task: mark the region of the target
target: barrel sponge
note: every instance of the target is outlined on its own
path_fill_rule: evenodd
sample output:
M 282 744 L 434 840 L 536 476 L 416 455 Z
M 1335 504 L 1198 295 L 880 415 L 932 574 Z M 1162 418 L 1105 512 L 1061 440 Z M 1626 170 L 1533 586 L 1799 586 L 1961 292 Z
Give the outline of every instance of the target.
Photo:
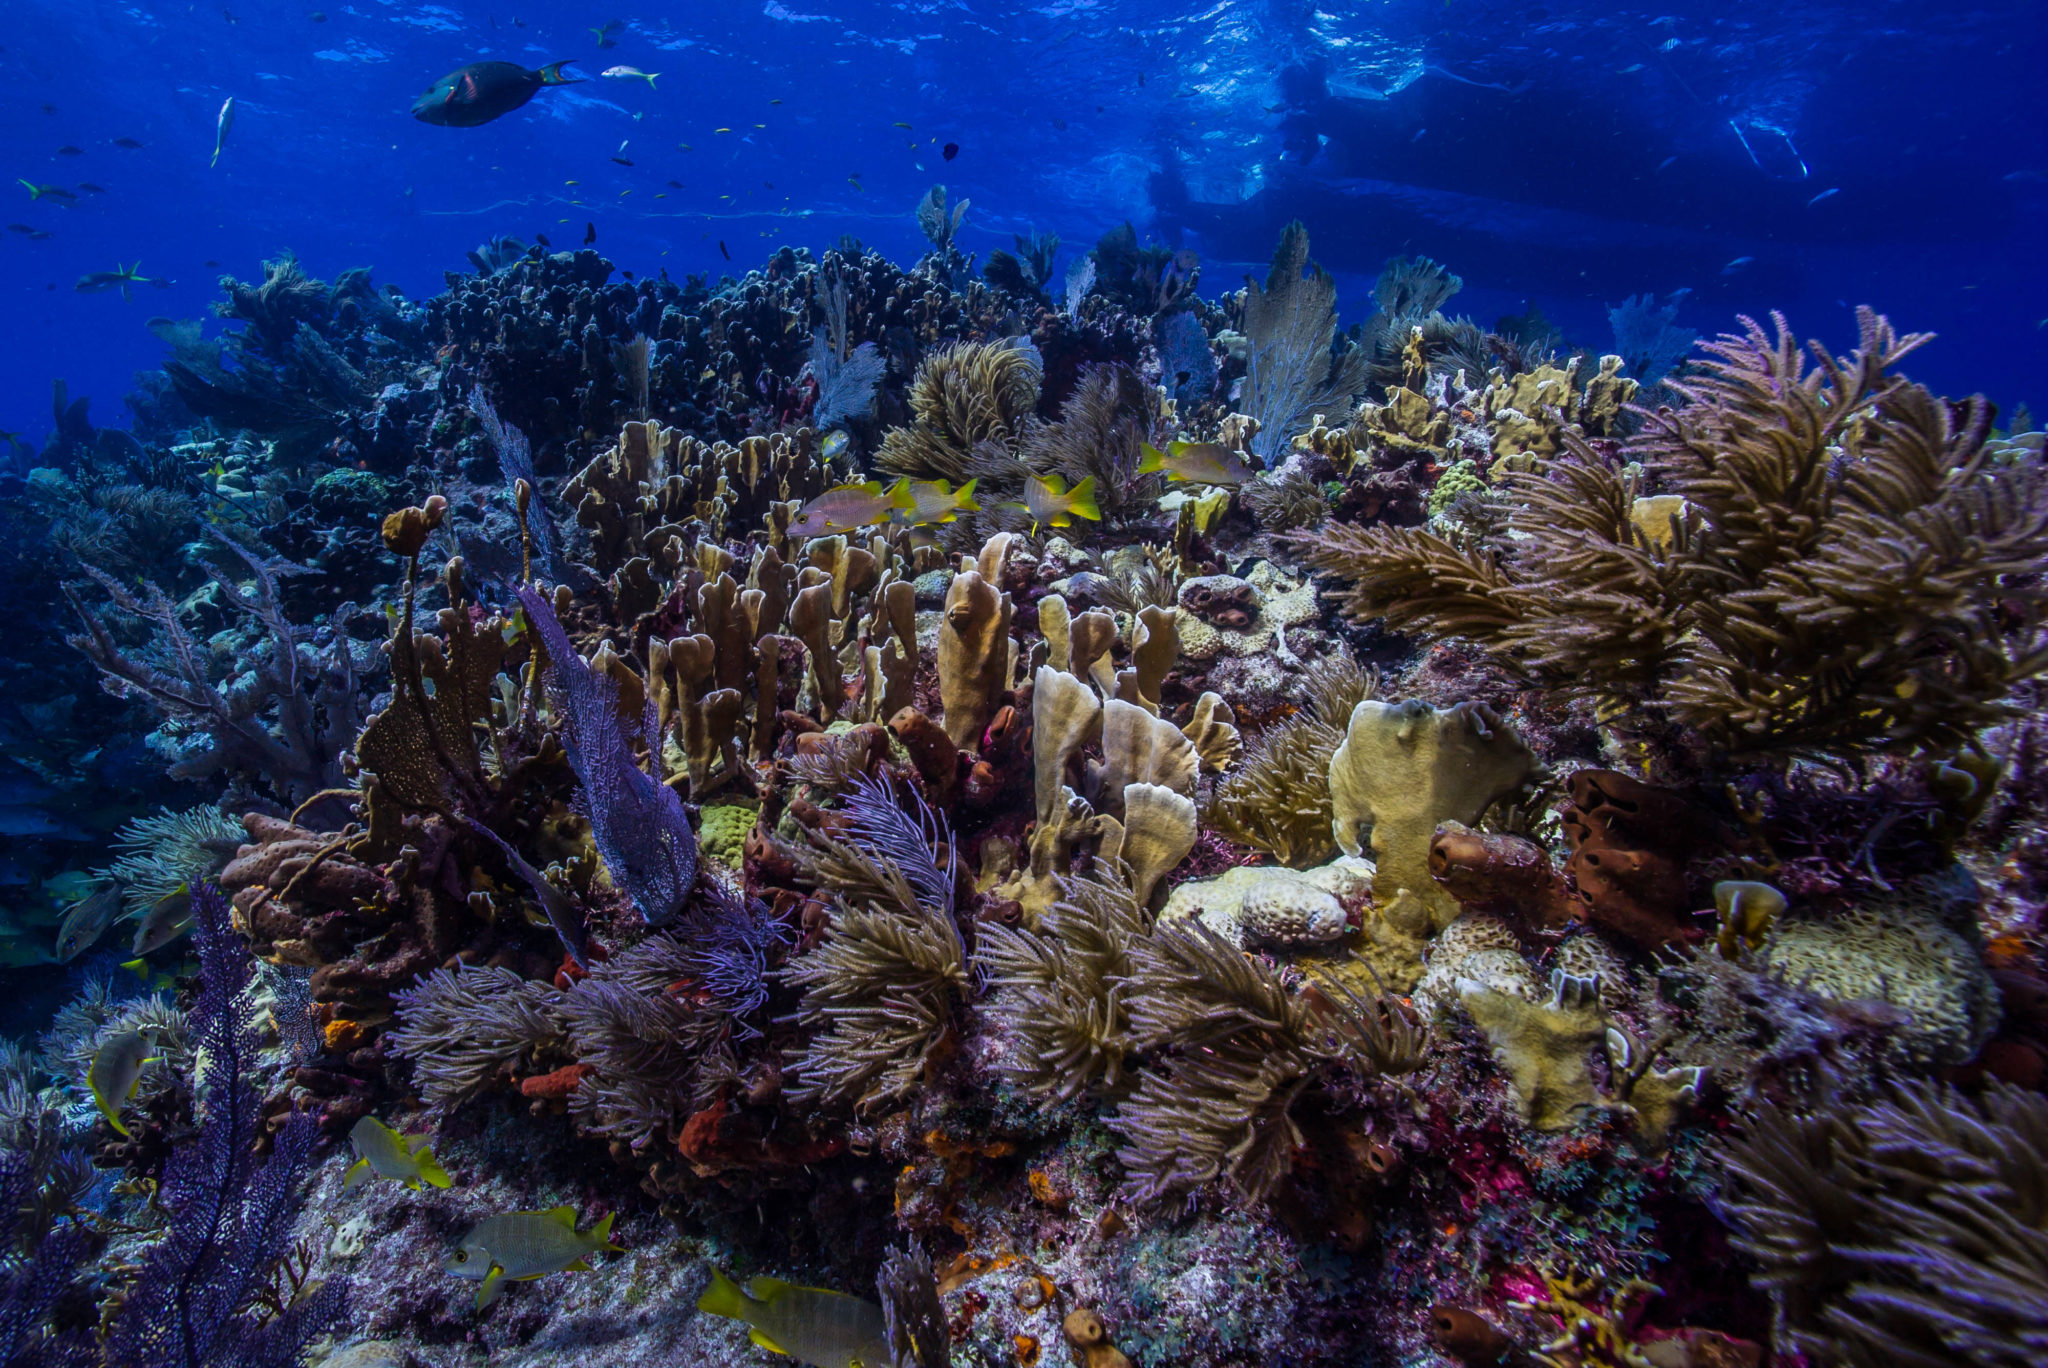
M 736 868 L 740 865 L 746 840 L 756 822 L 757 814 L 751 807 L 735 804 L 725 804 L 702 808 L 699 835 L 700 848 L 706 857 L 726 867 Z
M 1865 905 L 1825 920 L 1781 921 L 1764 952 L 1771 967 L 1786 978 L 1836 1002 L 1880 1001 L 1911 1015 L 1894 1037 L 1899 1048 L 1918 1061 L 1937 1066 L 1967 1062 L 1997 1027 L 2001 1011 L 1998 991 L 1972 941 L 1920 908 L 1897 902 Z

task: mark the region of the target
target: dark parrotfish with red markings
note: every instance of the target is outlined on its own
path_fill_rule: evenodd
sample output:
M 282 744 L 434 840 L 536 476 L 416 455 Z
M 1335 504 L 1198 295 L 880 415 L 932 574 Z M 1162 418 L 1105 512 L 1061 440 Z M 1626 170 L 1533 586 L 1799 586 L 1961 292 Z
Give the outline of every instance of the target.
M 511 62 L 489 61 L 469 64 L 444 76 L 417 99 L 411 110 L 416 119 L 439 126 L 472 127 L 484 124 L 522 107 L 543 87 L 578 83 L 581 79 L 564 75 L 562 70 L 570 61 L 557 62 L 533 71 Z

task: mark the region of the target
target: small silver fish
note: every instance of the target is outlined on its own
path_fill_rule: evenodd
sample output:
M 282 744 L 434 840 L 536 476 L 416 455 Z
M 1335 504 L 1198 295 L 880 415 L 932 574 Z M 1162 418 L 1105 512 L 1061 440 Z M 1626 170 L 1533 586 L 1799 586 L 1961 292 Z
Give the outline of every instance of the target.
M 1833 187 L 1820 192 L 1807 202 L 1807 207 L 1812 207 L 1840 193 L 1840 187 Z
M 216 168 L 226 139 L 235 119 L 235 98 L 229 95 L 225 100 L 217 116 L 216 143 L 210 164 Z
M 648 73 L 628 65 L 616 65 L 606 69 L 600 73 L 603 77 L 622 80 L 637 79 L 646 81 L 652 90 L 659 73 Z
M 68 962 L 94 945 L 105 935 L 121 909 L 122 891 L 120 885 L 110 883 L 69 908 L 60 927 L 55 946 L 56 958 L 61 962 Z
M 1733 275 L 1754 262 L 1755 257 L 1745 255 L 1733 259 L 1722 268 L 1721 275 Z
M 192 919 L 190 883 L 182 883 L 149 906 L 143 914 L 132 947 L 132 954 L 140 958 L 173 941 L 188 929 Z

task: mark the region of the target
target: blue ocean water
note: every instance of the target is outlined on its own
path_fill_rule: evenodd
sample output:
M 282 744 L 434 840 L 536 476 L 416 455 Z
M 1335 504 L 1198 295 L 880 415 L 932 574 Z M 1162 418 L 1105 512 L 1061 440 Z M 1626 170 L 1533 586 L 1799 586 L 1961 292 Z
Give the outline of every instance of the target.
M 94 421 L 115 424 L 132 374 L 161 358 L 148 319 L 209 317 L 220 274 L 260 279 L 260 260 L 289 250 L 322 279 L 359 265 L 418 299 L 492 235 L 596 243 L 622 270 L 739 274 L 785 243 L 821 250 L 848 233 L 906 263 L 923 249 L 910 209 L 934 181 L 972 203 L 959 241 L 981 255 L 1025 231 L 1059 232 L 1070 259 L 1127 219 L 1144 239 L 1197 250 L 1211 296 L 1262 267 L 1282 223 L 1301 217 L 1355 320 L 1386 257 L 1427 253 L 1467 282 L 1452 308 L 1484 322 L 1537 305 L 1579 346 L 1608 345 L 1607 308 L 1638 292 L 1680 296 L 1679 322 L 1711 336 L 1740 314 L 1784 310 L 1802 333 L 1849 341 L 1860 302 L 1942 337 L 1913 367 L 1936 390 L 2040 405 L 2048 336 L 2048 128 L 2033 93 L 2048 55 L 2048 14 L 2039 3 L 1692 4 L 1647 8 L 1428 0 L 1322 4 L 1060 0 L 1036 6 L 825 0 L 623 8 L 548 4 L 9 2 L 0 13 L 0 142 L 6 161 L 0 280 L 9 363 L 0 369 L 0 427 L 41 442 L 53 379 L 94 398 Z M 430 127 L 409 116 L 411 102 L 444 72 L 487 57 L 533 66 L 569 58 L 587 79 L 479 128 Z M 149 286 L 80 293 L 80 277 L 138 264 Z M 212 167 L 218 110 L 232 96 L 236 118 Z M 603 79 L 617 65 L 659 76 Z M 22 182 L 71 192 L 34 199 Z

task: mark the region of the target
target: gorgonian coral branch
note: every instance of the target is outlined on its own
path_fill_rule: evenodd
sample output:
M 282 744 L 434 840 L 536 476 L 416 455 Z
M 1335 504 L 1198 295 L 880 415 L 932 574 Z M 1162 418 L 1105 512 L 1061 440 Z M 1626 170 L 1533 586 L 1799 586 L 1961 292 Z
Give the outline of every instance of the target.
M 1989 408 L 1978 399 L 1951 406 L 1889 369 L 1921 342 L 1862 309 L 1859 348 L 1841 360 L 1814 342 L 1812 368 L 1780 318 L 1774 339 L 1753 322 L 1710 345 L 1696 377 L 1674 387 L 1684 402 L 1647 416 L 1643 433 L 1613 458 L 1567 427 L 1559 454 L 1503 481 L 1512 508 L 1508 536 L 1483 547 L 1413 528 L 1327 529 L 1297 542 L 1312 565 L 1351 581 L 1346 614 L 1480 647 L 1496 664 L 1557 692 L 1591 699 L 1610 715 L 1661 713 L 1735 755 L 1846 754 L 1911 745 L 1954 746 L 2010 712 L 2013 687 L 2048 666 L 2042 567 L 2048 560 L 2048 479 L 2037 462 L 1988 460 Z
M 286 1250 L 302 1181 L 311 1165 L 319 1129 L 312 1113 L 294 1113 L 278 1131 L 269 1157 L 259 1157 L 254 1146 L 263 1121 L 255 1071 L 263 1036 L 248 994 L 253 980 L 253 957 L 230 923 L 229 903 L 219 890 L 207 885 L 193 898 L 193 939 L 200 963 L 199 990 L 191 1011 L 195 1055 L 200 1062 L 196 1090 L 200 1132 L 167 1159 L 159 1197 L 172 1216 L 165 1234 L 139 1258 L 136 1274 L 110 1321 L 103 1347 L 107 1363 L 203 1368 L 224 1364 L 282 1368 L 299 1362 L 309 1341 L 340 1317 L 343 1285 L 330 1279 L 275 1315 L 257 1316 L 251 1306 Z

